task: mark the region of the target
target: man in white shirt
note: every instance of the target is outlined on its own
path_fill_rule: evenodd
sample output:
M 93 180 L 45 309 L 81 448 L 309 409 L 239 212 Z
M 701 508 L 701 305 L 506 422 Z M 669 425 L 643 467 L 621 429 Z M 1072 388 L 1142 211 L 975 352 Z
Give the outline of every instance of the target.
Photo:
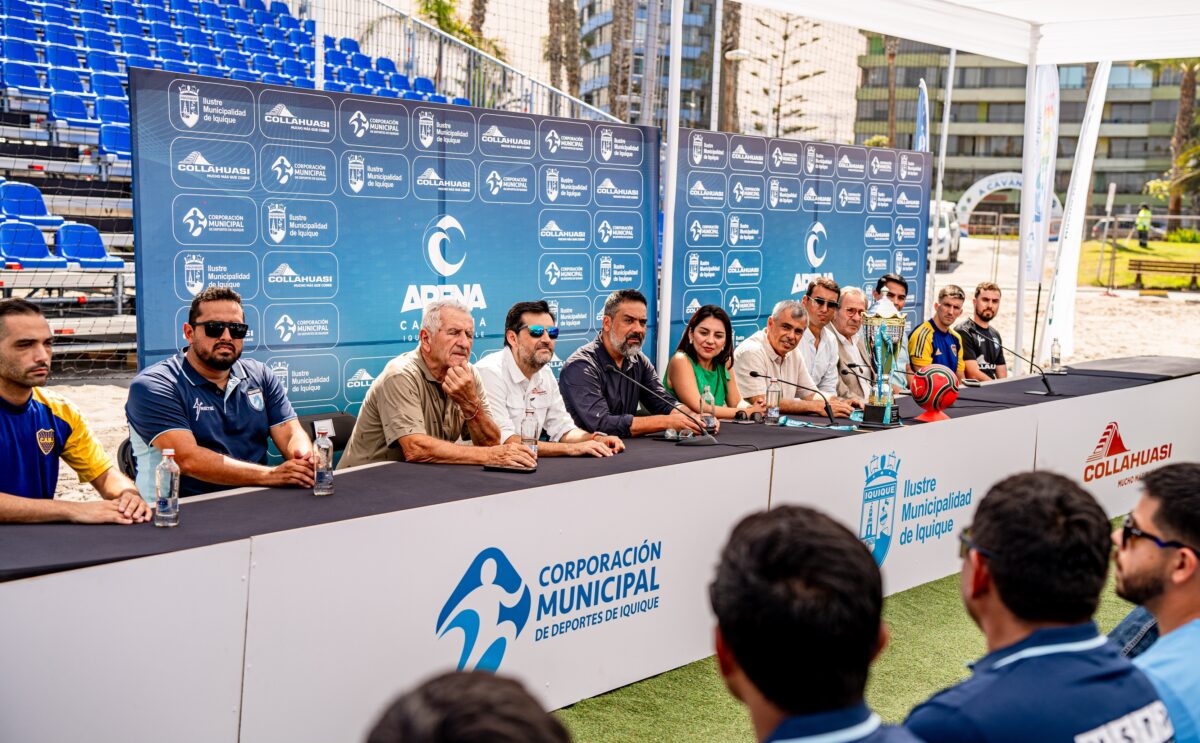
M 767 378 L 776 378 L 809 389 L 800 389 L 789 384 L 784 386 L 780 409 L 783 414 L 811 413 L 824 414 L 824 403 L 817 393 L 808 390 L 819 389 L 807 370 L 800 354 L 795 350 L 809 323 L 808 314 L 800 301 L 784 300 L 776 304 L 765 329 L 758 331 L 740 343 L 735 350 L 733 370 L 738 387 L 745 399 L 753 404 L 765 400 Z M 849 402 L 830 397 L 830 405 L 834 415 L 848 417 L 852 408 Z M 752 370 L 762 376 L 756 377 L 749 375 Z
M 866 309 L 866 296 L 860 288 L 847 287 L 841 290 L 840 305 L 831 322 L 838 345 L 838 397 L 864 402 L 874 379 L 874 372 L 868 362 L 869 353 L 859 332 L 861 328 Z
M 558 329 L 548 303 L 540 300 L 533 302 L 519 302 L 509 310 L 505 325 L 505 348 L 484 356 L 476 365 L 501 430 L 501 441 L 521 441 L 521 425 L 527 410 L 532 410 L 538 421 L 540 434 L 544 433 L 548 440 L 538 443 L 538 456 L 589 456 L 604 457 L 625 450 L 621 438 L 600 432 L 589 433 L 577 427 L 565 407 L 558 383 L 548 365 L 553 358 Z
M 830 398 L 836 395 L 838 379 L 837 366 L 838 357 L 836 340 L 833 331 L 827 327 L 839 305 L 840 286 L 832 278 L 820 277 L 809 282 L 803 302 L 809 318 L 807 331 L 802 334 L 799 348 L 806 367 L 820 390 Z

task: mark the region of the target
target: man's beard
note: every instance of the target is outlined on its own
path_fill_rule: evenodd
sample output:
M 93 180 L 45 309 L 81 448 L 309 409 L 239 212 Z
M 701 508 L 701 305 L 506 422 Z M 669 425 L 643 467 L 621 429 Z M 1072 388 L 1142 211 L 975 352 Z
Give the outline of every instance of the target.
M 50 369 L 49 365 L 39 365 L 25 369 L 21 369 L 4 365 L 0 365 L 0 379 L 4 379 L 17 385 L 30 388 L 46 385 L 50 375 Z M 36 379 L 31 376 L 32 372 L 44 368 L 48 371 L 45 377 Z
M 1140 575 L 1126 572 L 1120 574 L 1120 578 L 1117 584 L 1117 594 L 1122 598 L 1135 604 L 1143 605 L 1161 595 L 1165 589 L 1165 580 L 1161 574 L 1148 571 Z
M 610 333 L 610 343 L 616 347 L 621 356 L 628 356 L 639 351 L 642 345 L 645 336 L 640 334 L 637 340 L 631 340 L 631 336 L 639 334 L 629 334 L 622 338 L 618 336 L 614 333 Z
M 538 347 L 527 355 L 523 350 L 519 350 L 522 363 L 526 366 L 536 371 L 541 369 L 553 360 L 553 351 L 548 348 Z M 540 351 L 549 351 L 548 355 L 545 361 L 539 361 L 537 357 Z
M 237 362 L 241 354 L 233 346 L 233 355 L 229 358 L 218 358 L 215 354 L 215 348 L 211 351 L 205 351 L 195 346 L 197 357 L 209 367 L 217 371 L 227 371 Z
M 997 314 L 995 310 L 983 310 L 978 313 L 980 319 L 986 322 L 990 322 Z

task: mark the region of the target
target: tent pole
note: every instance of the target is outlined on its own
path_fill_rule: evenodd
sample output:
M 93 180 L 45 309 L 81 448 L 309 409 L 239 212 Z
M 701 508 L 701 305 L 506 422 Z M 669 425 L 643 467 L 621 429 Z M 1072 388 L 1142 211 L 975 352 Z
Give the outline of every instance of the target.
M 712 88 L 710 98 L 710 130 L 717 131 L 720 127 L 721 77 L 723 62 L 723 10 L 724 0 L 715 0 L 714 9 L 714 33 L 712 57 Z
M 670 25 L 668 114 L 664 133 L 667 137 L 667 151 L 663 184 L 663 208 L 664 212 L 660 293 L 658 313 L 657 364 L 660 374 L 664 374 L 670 357 L 670 338 L 675 230 L 675 208 L 678 174 L 679 133 L 681 97 L 680 90 L 682 59 L 684 0 L 671 0 Z
M 927 278 L 923 304 L 926 318 L 932 317 L 932 308 L 935 301 L 936 278 L 935 274 L 937 229 L 940 225 L 940 217 L 942 210 L 943 179 L 947 149 L 954 80 L 956 68 L 956 49 L 950 49 L 946 80 L 944 90 L 943 108 L 939 141 L 939 150 L 934 201 L 935 215 L 933 232 L 935 249 L 931 260 L 927 261 Z M 951 241 L 948 219 L 948 227 L 947 240 Z
M 1033 243 L 1035 236 L 1025 234 L 1025 227 L 1032 224 L 1034 208 L 1034 191 L 1037 180 L 1038 158 L 1038 140 L 1039 134 L 1036 130 L 1036 116 L 1037 98 L 1036 90 L 1037 68 L 1037 51 L 1041 33 L 1039 26 L 1033 25 L 1030 31 L 1029 54 L 1027 68 L 1022 171 L 1022 183 L 1020 195 L 1021 225 L 1023 229 L 1019 230 L 1017 272 L 1016 320 L 1013 347 L 1017 352 L 1023 352 L 1025 313 L 1025 298 L 1027 290 L 1027 279 L 1025 267 L 1026 250 L 1035 250 Z M 1022 365 L 1014 365 L 1013 370 L 1022 370 Z

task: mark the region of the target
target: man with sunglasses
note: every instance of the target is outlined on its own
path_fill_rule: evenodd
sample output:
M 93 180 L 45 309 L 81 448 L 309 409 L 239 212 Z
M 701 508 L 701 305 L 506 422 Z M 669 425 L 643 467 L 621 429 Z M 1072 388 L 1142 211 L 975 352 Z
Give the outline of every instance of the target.
M 1200 463 L 1177 463 L 1152 471 L 1143 478 L 1143 494 L 1120 528 L 1111 535 L 1116 547 L 1116 592 L 1122 597 L 1149 611 L 1157 623 L 1159 640 L 1132 661 L 1151 680 L 1167 707 L 1179 742 L 1200 741 L 1200 671 L 1195 664 L 1200 657 Z
M 567 411 L 553 373 L 548 366 L 553 359 L 559 329 L 554 325 L 555 319 L 547 301 L 517 302 L 508 312 L 505 324 L 505 347 L 483 357 L 476 365 L 506 441 L 520 443 L 520 427 L 527 411 L 531 409 L 539 422 L 539 429 L 549 440 L 538 444 L 538 456 L 584 456 L 605 457 L 624 450 L 621 438 L 600 432 L 590 433 L 577 427 Z
M 911 712 L 904 726 L 927 743 L 986 741 L 1095 742 L 1129 739 L 1147 743 L 1173 740 L 1172 723 L 1152 684 L 1099 633 L 1092 619 L 1105 586 L 1111 549 L 1109 520 L 1095 499 L 1070 479 L 1044 471 L 1014 475 L 994 485 L 979 503 L 973 524 L 960 534 L 961 575 L 959 588 L 967 612 L 983 633 L 988 652 L 973 665 L 970 678 L 935 695 Z
M 839 378 L 838 369 L 838 343 L 830 324 L 840 304 L 840 285 L 830 277 L 820 277 L 809 282 L 802 303 L 808 314 L 808 328 L 802 333 L 798 350 L 809 373 L 820 391 L 830 398 L 836 397 Z
M 181 471 L 180 496 L 189 496 L 236 486 L 312 487 L 315 472 L 310 439 L 303 430 L 278 378 L 260 361 L 241 358 L 248 330 L 239 294 L 229 288 L 210 286 L 194 297 L 182 332 L 188 344 L 183 352 L 143 369 L 131 383 L 126 412 L 137 468 L 137 482 L 144 497 L 155 496 L 155 470 L 161 460 L 161 450 L 172 449 Z M 269 438 L 287 459 L 277 467 L 267 467 Z

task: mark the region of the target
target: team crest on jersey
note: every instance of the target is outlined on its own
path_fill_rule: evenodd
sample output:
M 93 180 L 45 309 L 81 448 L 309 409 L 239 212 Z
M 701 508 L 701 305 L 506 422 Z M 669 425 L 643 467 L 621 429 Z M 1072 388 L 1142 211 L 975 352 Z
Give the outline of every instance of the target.
M 36 433 L 37 444 L 39 448 L 44 455 L 50 455 L 54 448 L 55 442 L 55 433 L 53 429 L 39 429 Z
M 259 412 L 263 411 L 265 406 L 263 394 L 260 388 L 248 391 L 247 396 L 250 407 Z

